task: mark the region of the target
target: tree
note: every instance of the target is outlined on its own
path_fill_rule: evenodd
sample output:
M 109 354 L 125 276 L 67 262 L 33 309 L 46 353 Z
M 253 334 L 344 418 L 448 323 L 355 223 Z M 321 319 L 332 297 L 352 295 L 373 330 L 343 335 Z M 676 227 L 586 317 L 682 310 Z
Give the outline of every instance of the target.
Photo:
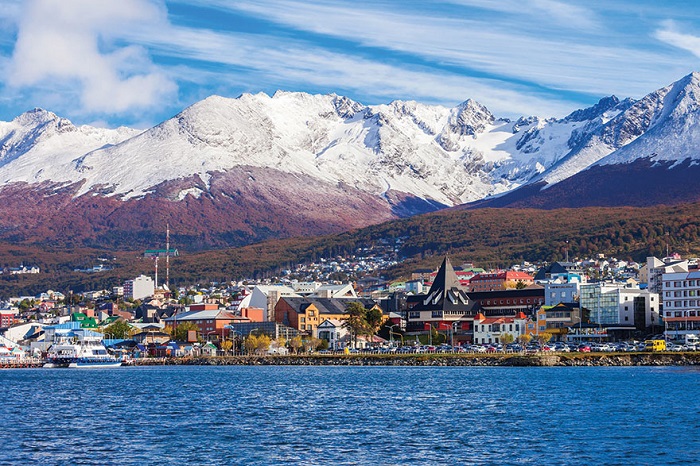
M 532 338 L 531 335 L 527 334 L 522 334 L 518 336 L 518 340 L 521 345 L 525 346 L 530 342 Z
M 255 352 L 258 354 L 263 354 L 269 350 L 271 342 L 271 338 L 268 335 L 262 334 L 256 337 L 255 346 Z
M 384 320 L 383 314 L 381 310 L 375 307 L 372 308 L 365 311 L 365 317 L 367 336 L 371 339 L 372 336 L 375 335 Z
M 504 345 L 507 345 L 512 343 L 515 341 L 515 337 L 511 334 L 509 333 L 505 333 L 500 336 L 500 343 Z
M 250 334 L 244 341 L 244 347 L 247 355 L 248 354 L 252 354 L 254 353 L 256 348 L 257 348 L 258 340 L 257 342 L 258 337 L 256 335 Z
M 383 316 L 382 311 L 377 308 L 366 309 L 360 302 L 351 302 L 346 309 L 348 317 L 344 323 L 344 325 L 350 332 L 356 346 L 357 340 L 357 336 L 366 336 L 369 342 L 372 338 L 383 322 Z
M 364 306 L 358 302 L 350 302 L 345 310 L 348 316 L 343 325 L 350 331 L 351 337 L 351 343 L 354 339 L 354 344 L 351 346 L 355 347 L 357 342 L 357 336 L 364 333 L 366 323 L 364 318 L 365 312 Z
M 553 335 L 549 332 L 543 332 L 539 334 L 537 338 L 539 343 L 541 344 L 545 344 L 550 341 Z
M 106 327 L 105 327 L 103 332 L 105 335 L 109 334 L 112 338 L 117 339 L 130 339 L 134 332 L 134 328 L 127 322 L 123 320 L 118 320 L 113 323 Z
M 295 353 L 298 353 L 303 344 L 301 336 L 297 336 L 289 340 L 289 345 Z
M 322 340 L 318 338 L 314 337 L 311 337 L 303 341 L 304 344 L 304 348 L 306 352 L 310 352 L 316 350 L 320 345 Z
M 227 353 L 231 350 L 233 346 L 233 342 L 230 340 L 223 340 L 225 341 L 221 342 L 221 349 L 226 353 Z
M 198 326 L 192 322 L 184 322 L 180 324 L 174 329 L 170 332 L 173 339 L 177 341 L 188 341 L 189 331 L 193 331 L 198 332 L 199 330 Z M 198 340 L 200 336 L 197 334 Z

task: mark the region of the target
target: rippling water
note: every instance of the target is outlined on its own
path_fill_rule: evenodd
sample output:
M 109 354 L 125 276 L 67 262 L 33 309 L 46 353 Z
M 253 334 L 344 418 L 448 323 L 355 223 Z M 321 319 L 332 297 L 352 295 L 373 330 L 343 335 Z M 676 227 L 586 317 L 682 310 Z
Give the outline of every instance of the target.
M 249 367 L 167 366 L 85 370 L 7 370 L 0 372 L 4 398 L 0 406 L 0 458 L 2 464 L 357 464 L 367 465 L 482 464 L 588 465 L 693 464 L 700 459 L 700 368 L 596 367 L 511 368 L 495 367 Z

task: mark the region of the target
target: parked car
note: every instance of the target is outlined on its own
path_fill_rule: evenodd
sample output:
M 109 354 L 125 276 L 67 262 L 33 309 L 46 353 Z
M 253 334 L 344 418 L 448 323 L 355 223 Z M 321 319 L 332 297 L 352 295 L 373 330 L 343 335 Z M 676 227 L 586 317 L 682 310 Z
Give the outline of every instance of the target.
M 591 351 L 591 346 L 590 346 L 587 344 L 580 344 L 578 347 L 578 351 L 581 352 L 585 352 L 590 353 Z

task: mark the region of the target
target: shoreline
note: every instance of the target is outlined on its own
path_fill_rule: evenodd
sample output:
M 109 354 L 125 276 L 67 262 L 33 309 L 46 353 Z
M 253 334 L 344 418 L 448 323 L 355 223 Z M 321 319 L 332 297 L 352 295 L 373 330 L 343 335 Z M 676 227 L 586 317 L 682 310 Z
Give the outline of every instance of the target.
M 252 366 L 271 365 L 318 366 L 494 366 L 510 367 L 599 366 L 691 366 L 700 365 L 700 353 L 638 353 L 606 354 L 602 353 L 572 354 L 503 354 L 481 355 L 442 354 L 398 355 L 303 355 L 281 356 L 235 356 L 184 358 L 144 358 L 130 361 L 130 365 L 137 366 L 172 365 L 205 365 L 218 366 L 241 365 Z

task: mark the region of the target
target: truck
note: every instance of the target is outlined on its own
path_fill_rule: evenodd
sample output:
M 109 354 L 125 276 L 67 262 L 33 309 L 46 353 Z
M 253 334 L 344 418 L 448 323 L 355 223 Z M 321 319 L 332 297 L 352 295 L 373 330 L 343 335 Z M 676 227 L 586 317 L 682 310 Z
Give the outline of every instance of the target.
M 645 343 L 645 350 L 654 352 L 665 351 L 666 349 L 666 342 L 667 341 L 658 339 L 656 340 L 647 340 L 643 343 Z

